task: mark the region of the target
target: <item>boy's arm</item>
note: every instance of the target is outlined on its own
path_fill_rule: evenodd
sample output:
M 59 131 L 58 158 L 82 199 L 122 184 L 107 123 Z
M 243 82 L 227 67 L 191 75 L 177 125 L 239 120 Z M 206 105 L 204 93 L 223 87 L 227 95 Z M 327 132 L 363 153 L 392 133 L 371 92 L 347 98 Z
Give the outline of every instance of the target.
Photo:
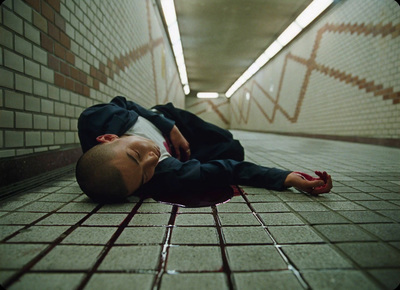
M 211 161 L 203 164 L 196 160 L 191 160 L 187 162 L 181 162 L 173 158 L 168 158 L 159 163 L 156 173 L 152 179 L 143 189 L 155 195 L 174 194 L 201 194 L 202 191 L 232 185 L 245 185 L 275 190 L 284 190 L 292 186 L 302 189 L 307 190 L 312 187 L 320 185 L 320 182 L 314 184 L 303 180 L 292 179 L 293 172 L 274 168 L 270 168 L 244 161 L 241 162 L 228 159 Z M 331 187 L 331 182 L 326 188 L 328 193 Z
M 152 123 L 164 134 L 168 136 L 175 124 L 175 121 L 171 120 L 156 112 L 146 109 L 135 102 L 129 101 L 124 97 L 119 96 L 114 98 L 111 102 L 122 108 L 135 111 L 138 115 L 146 119 Z
M 152 179 L 144 186 L 143 190 L 157 194 L 178 193 L 187 194 L 191 192 L 205 190 L 232 185 L 245 185 L 276 190 L 283 190 L 286 188 L 284 184 L 286 177 L 292 172 L 274 168 L 270 168 L 243 161 L 241 162 L 229 159 L 212 161 L 205 163 L 201 163 L 197 160 L 193 159 L 186 162 L 181 162 L 174 158 L 168 158 L 157 164 L 156 172 Z
M 163 115 L 153 111 L 145 108 L 131 101 L 127 101 L 124 97 L 116 97 L 111 101 L 119 106 L 127 109 L 128 110 L 133 110 L 156 126 L 171 142 L 175 153 L 174 157 L 180 160 L 185 161 L 190 158 L 190 149 L 189 144 L 185 138 L 175 124 L 175 121 L 167 118 Z

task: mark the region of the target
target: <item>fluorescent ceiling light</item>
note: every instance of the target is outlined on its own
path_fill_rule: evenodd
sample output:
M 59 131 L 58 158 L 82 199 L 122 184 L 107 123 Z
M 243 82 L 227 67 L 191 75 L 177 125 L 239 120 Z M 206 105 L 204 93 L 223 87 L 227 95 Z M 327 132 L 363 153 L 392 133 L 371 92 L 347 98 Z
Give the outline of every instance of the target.
M 316 18 L 328 7 L 332 4 L 334 0 L 315 0 L 296 18 L 296 22 L 303 28 L 307 26 L 309 24 Z
M 185 95 L 188 95 L 190 93 L 190 89 L 188 85 L 186 85 L 188 84 L 184 85 L 184 87 L 183 87 Z
M 283 47 L 283 45 L 277 41 L 275 41 L 265 50 L 264 54 L 270 58 L 274 57 Z
M 270 57 L 265 53 L 261 54 L 260 57 L 253 63 L 255 64 L 260 68 L 262 67 L 269 61 Z
M 238 89 L 251 77 L 272 58 L 285 46 L 295 37 L 308 25 L 334 2 L 334 0 L 314 0 L 285 30 L 265 51 L 264 53 L 260 55 L 256 61 L 235 81 L 225 94 L 227 98 L 230 98 L 235 92 Z
M 181 42 L 179 42 L 174 44 L 173 45 L 173 51 L 175 55 L 175 56 L 182 55 L 183 55 L 183 50 Z
M 179 73 L 181 81 L 183 85 L 187 85 L 188 83 L 188 79 L 187 75 L 186 70 L 181 70 L 183 69 L 179 70 Z
M 181 82 L 185 95 L 188 95 L 190 91 L 185 63 L 184 61 L 183 50 L 180 35 L 179 28 L 176 15 L 176 12 L 173 0 L 161 0 L 161 6 L 168 31 L 169 37 L 171 42 L 173 53 L 175 57 L 175 61 L 177 66 Z
M 173 45 L 180 42 L 180 34 L 178 24 L 179 23 L 175 22 L 169 26 L 168 25 L 168 29 L 172 45 Z
M 173 23 L 177 21 L 176 17 L 176 13 L 173 0 L 162 0 L 161 3 L 164 16 L 167 26 L 169 26 Z
M 278 42 L 284 46 L 288 43 L 296 36 L 301 32 L 302 28 L 295 20 L 293 23 L 288 26 L 285 30 L 277 39 Z
M 198 94 L 197 92 L 197 97 L 200 98 L 218 98 L 219 94 L 216 92 L 199 92 Z

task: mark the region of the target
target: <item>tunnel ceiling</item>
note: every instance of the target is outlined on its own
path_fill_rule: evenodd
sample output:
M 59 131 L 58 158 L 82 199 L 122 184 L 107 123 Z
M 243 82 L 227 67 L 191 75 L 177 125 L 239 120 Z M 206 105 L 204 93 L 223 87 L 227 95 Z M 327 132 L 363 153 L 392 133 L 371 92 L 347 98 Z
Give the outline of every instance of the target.
M 175 0 L 176 12 L 180 31 L 190 88 L 193 93 L 200 91 L 210 91 L 225 93 L 238 78 L 279 35 L 307 6 L 312 0 Z

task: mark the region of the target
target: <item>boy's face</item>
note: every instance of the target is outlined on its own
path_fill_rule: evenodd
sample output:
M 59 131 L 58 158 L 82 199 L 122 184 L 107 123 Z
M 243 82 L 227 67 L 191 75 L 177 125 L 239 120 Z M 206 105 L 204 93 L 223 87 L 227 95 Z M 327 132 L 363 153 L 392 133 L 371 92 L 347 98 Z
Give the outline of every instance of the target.
M 116 158 L 111 162 L 120 170 L 130 195 L 144 184 L 148 182 L 153 176 L 160 157 L 160 149 L 152 140 L 142 137 L 134 135 L 129 137 L 125 135 L 121 137 L 111 134 L 108 134 L 97 137 L 97 141 L 103 143 L 109 143 L 114 142 L 114 149 L 117 153 Z

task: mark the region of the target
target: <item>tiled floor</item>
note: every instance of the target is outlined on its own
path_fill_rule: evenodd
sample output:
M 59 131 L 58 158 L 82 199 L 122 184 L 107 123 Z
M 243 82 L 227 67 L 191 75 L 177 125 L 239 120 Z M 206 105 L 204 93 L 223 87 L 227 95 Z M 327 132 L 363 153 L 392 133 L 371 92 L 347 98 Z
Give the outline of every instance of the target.
M 0 282 L 8 289 L 269 289 L 394 289 L 400 281 L 400 149 L 339 142 L 234 131 L 235 136 L 240 139 L 246 149 L 247 159 L 268 166 L 273 166 L 310 173 L 314 170 L 327 170 L 334 178 L 333 192 L 316 198 L 291 191 L 279 192 L 247 187 L 242 187 L 245 193 L 222 205 L 200 208 L 184 208 L 158 203 L 152 200 L 136 201 L 120 205 L 98 205 L 90 202 L 80 191 L 71 173 L 42 186 L 2 201 L 0 205 Z

